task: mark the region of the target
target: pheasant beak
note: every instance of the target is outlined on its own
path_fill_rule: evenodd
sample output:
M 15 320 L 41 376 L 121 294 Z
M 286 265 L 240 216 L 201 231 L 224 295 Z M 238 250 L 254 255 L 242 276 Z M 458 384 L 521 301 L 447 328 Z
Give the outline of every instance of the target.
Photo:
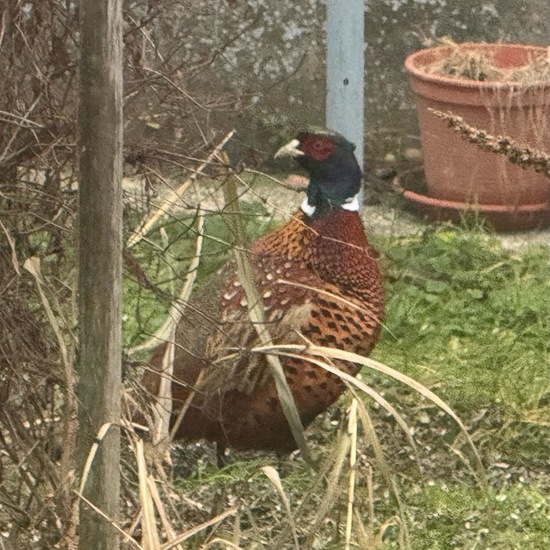
M 298 139 L 294 139 L 279 149 L 276 153 L 274 157 L 275 159 L 279 158 L 288 157 L 296 158 L 304 155 L 304 152 L 298 149 L 300 142 Z

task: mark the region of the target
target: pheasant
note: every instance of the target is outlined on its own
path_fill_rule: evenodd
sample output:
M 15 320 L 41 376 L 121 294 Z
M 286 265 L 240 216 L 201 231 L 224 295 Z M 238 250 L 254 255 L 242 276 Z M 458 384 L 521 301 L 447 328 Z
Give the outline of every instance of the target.
M 364 355 L 370 353 L 379 335 L 384 309 L 382 283 L 375 252 L 368 244 L 358 210 L 362 174 L 354 154 L 355 147 L 340 134 L 326 130 L 304 131 L 277 152 L 275 158 L 292 157 L 309 173 L 307 195 L 298 211 L 284 226 L 254 242 L 249 255 L 254 272 L 255 284 L 262 298 L 268 330 L 274 343 L 303 344 L 309 341 L 317 345 L 328 346 Z M 283 411 L 265 357 L 248 351 L 260 343 L 250 319 L 245 295 L 234 265 L 228 264 L 222 276 L 208 281 L 198 297 L 190 302 L 177 328 L 172 389 L 174 419 L 193 391 L 193 396 L 176 433 L 176 439 L 213 441 L 222 446 L 246 450 L 266 450 L 284 453 L 294 450 L 296 445 Z M 302 359 L 281 358 L 283 369 L 304 426 L 329 407 L 343 391 L 344 385 L 340 378 Z M 153 354 L 142 384 L 154 394 L 158 391 L 160 370 L 165 349 L 163 344 Z M 351 362 L 339 361 L 334 365 L 351 375 L 356 376 L 359 367 Z

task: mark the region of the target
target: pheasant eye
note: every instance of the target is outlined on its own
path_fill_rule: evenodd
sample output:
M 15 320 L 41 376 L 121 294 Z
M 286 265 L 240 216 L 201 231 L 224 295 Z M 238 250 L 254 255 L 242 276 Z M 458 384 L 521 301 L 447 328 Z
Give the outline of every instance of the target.
M 327 158 L 334 151 L 335 147 L 334 141 L 327 137 L 311 136 L 307 136 L 301 140 L 301 150 L 308 156 L 318 161 L 321 161 Z

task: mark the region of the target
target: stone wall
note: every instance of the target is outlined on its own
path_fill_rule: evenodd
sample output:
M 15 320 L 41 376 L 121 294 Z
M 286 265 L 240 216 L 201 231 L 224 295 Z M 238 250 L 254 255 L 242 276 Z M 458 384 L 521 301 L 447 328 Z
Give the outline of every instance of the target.
M 217 128 L 238 127 L 241 145 L 265 151 L 271 150 L 297 127 L 307 124 L 324 124 L 324 2 L 320 0 L 290 0 L 286 2 L 263 0 L 211 0 L 204 2 L 183 2 L 179 9 L 163 18 L 165 27 L 159 26 L 159 39 L 173 37 L 174 28 L 186 29 L 180 37 L 184 57 L 194 62 L 205 60 L 200 76 L 193 81 L 193 87 L 203 93 L 209 89 L 223 90 L 239 97 L 237 103 L 214 114 Z M 380 0 L 368 0 L 365 5 L 366 75 L 366 158 L 382 158 L 388 153 L 398 155 L 405 149 L 418 144 L 416 118 L 403 63 L 407 53 L 431 45 L 440 37 L 447 36 L 456 41 L 504 41 L 548 44 L 550 40 L 550 8 L 547 0 Z

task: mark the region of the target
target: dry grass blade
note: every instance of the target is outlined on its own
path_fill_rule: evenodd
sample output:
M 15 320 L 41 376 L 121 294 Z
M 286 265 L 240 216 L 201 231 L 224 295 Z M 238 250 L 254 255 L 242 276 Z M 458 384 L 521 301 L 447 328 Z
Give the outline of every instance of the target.
M 170 434 L 170 439 L 172 440 L 177 432 L 182 422 L 184 417 L 192 402 L 196 393 L 195 391 L 191 391 L 189 395 L 181 408 L 175 421 L 171 429 Z M 199 386 L 204 375 L 204 371 L 201 371 L 195 383 Z
M 372 533 L 368 531 L 365 527 L 363 522 L 364 518 L 360 514 L 358 510 L 354 510 L 355 520 L 357 526 L 356 531 L 357 546 L 362 549 L 369 550 L 374 550 L 373 537 Z
M 73 379 L 72 366 L 69 361 L 67 348 L 57 319 L 43 290 L 43 282 L 40 265 L 40 259 L 36 257 L 29 257 L 24 263 L 23 267 L 34 277 L 40 297 L 48 319 L 56 337 L 61 353 L 66 374 L 66 381 L 68 382 Z M 71 384 L 68 388 L 72 388 Z
M 83 470 L 80 484 L 79 488 L 79 492 L 83 492 L 93 461 L 97 453 L 98 448 L 109 429 L 112 425 L 112 423 L 106 423 L 101 426 L 98 432 L 96 439 L 91 448 L 89 453 Z
M 358 311 L 370 314 L 370 310 L 357 304 L 354 302 L 334 293 L 321 288 L 316 287 L 300 283 L 294 281 L 290 281 L 283 279 L 277 279 L 276 282 L 278 284 L 282 284 L 305 289 L 313 291 L 317 294 L 325 296 L 337 302 L 347 306 Z M 374 319 L 378 322 L 381 322 L 381 319 Z
M 138 542 L 127 534 L 113 519 L 108 516 L 101 510 L 90 501 L 84 497 L 80 492 L 74 491 L 77 496 L 91 508 L 110 523 L 114 529 L 121 533 L 125 540 L 130 543 L 139 550 L 147 550 L 141 546 Z
M 261 468 L 262 471 L 273 485 L 280 497 L 286 510 L 294 541 L 294 547 L 298 550 L 300 548 L 293 516 L 289 500 L 286 494 L 279 475 L 277 471 L 271 466 L 265 466 Z
M 397 517 L 392 517 L 385 521 L 380 528 L 380 529 L 376 536 L 374 544 L 376 548 L 383 545 L 383 538 L 387 530 L 392 527 L 397 526 L 402 526 L 402 521 Z M 403 548 L 404 545 L 404 541 L 400 538 L 400 543 Z
M 169 539 L 173 539 L 176 537 L 176 533 L 174 529 L 170 523 L 160 494 L 157 485 L 152 476 L 147 476 L 147 484 L 149 491 L 149 493 L 154 503 L 160 519 L 164 530 L 166 534 Z M 183 550 L 182 546 L 178 545 L 178 550 Z
M 443 76 L 478 81 L 485 81 L 515 83 L 528 85 L 533 83 L 548 82 L 550 66 L 548 55 L 531 55 L 525 64 L 515 67 L 503 67 L 495 62 L 494 53 L 483 48 L 475 47 L 470 44 L 460 44 L 447 37 L 442 37 L 439 41 L 441 46 L 447 46 L 447 53 L 426 67 L 427 73 Z
M 409 427 L 403 418 L 399 413 L 388 401 L 372 388 L 364 383 L 360 380 L 345 373 L 326 362 L 311 358 L 305 358 L 310 362 L 326 370 L 335 374 L 343 379 L 350 389 L 356 387 L 365 393 L 392 415 L 404 432 L 413 451 L 419 471 L 422 475 L 422 469 L 418 457 L 418 453 L 416 445 L 411 435 Z M 299 354 L 288 354 L 289 357 L 300 359 L 304 359 L 304 356 Z
M 349 464 L 350 469 L 348 493 L 347 512 L 345 540 L 345 550 L 351 549 L 351 544 L 354 510 L 354 500 L 356 476 L 357 448 L 357 399 L 353 398 L 350 408 L 348 423 L 348 436 L 350 439 Z
M 78 425 L 76 412 L 77 404 L 74 391 L 76 380 L 72 362 L 69 357 L 69 352 L 59 324 L 43 288 L 44 284 L 41 272 L 40 257 L 30 257 L 24 262 L 23 266 L 34 278 L 46 315 L 54 333 L 61 353 L 65 379 L 65 402 L 64 425 L 65 437 L 61 459 L 61 469 L 60 476 L 63 484 L 68 484 L 74 467 L 74 457 Z M 76 508 L 72 514 L 77 513 Z
M 0 225 L 5 235 L 10 247 L 11 251 L 12 264 L 17 275 L 21 275 L 21 271 L 19 265 L 19 260 L 18 262 L 16 251 L 14 239 L 11 237 L 10 233 L 0 219 Z
M 138 439 L 135 445 L 136 458 L 138 469 L 139 491 L 139 496 L 142 512 L 142 539 L 144 550 L 159 550 L 160 546 L 160 538 L 155 520 L 154 503 L 149 489 L 147 467 L 144 452 L 143 441 Z
M 183 533 L 172 540 L 165 543 L 160 546 L 160 550 L 169 550 L 205 529 L 210 527 L 237 513 L 239 507 L 235 506 L 213 518 Z M 227 544 L 231 544 L 226 541 L 222 541 Z
M 162 362 L 160 380 L 158 392 L 151 408 L 151 439 L 154 446 L 168 443 L 170 436 L 169 429 L 172 412 L 172 389 L 173 367 L 175 348 L 174 340 L 175 338 L 175 325 L 172 330 L 172 334 L 165 351 Z M 162 453 L 164 460 L 170 463 L 169 449 L 166 447 Z
M 237 513 L 238 507 L 234 507 L 213 518 L 178 535 L 170 521 L 156 484 L 152 476 L 148 474 L 143 441 L 135 438 L 133 448 L 136 458 L 138 474 L 139 497 L 141 508 L 142 545 L 140 545 L 126 533 L 123 535 L 137 547 L 146 550 L 168 550 L 176 547 L 180 550 L 184 549 L 182 543 L 191 537 Z M 168 541 L 162 543 L 156 520 L 157 513 Z M 218 541 L 231 545 L 232 543 L 218 539 Z M 231 547 L 239 548 L 236 544 Z M 118 527 L 119 531 L 124 532 Z
M 402 543 L 400 544 L 401 548 L 409 548 L 409 538 L 408 531 L 406 527 L 405 509 L 402 503 L 398 486 L 395 478 L 385 458 L 382 446 L 378 438 L 370 416 L 364 404 L 361 400 L 357 399 L 359 406 L 358 410 L 362 425 L 365 430 L 368 439 L 372 445 L 378 466 L 387 484 L 394 496 L 398 508 L 401 521 L 401 533 Z
M 376 434 L 376 432 L 370 416 L 364 404 L 359 398 L 353 387 L 349 387 L 349 382 L 348 384 L 350 391 L 355 397 L 358 403 L 358 413 L 364 430 L 368 440 L 372 446 L 377 463 L 378 468 L 390 489 L 392 489 L 397 502 L 400 502 L 399 496 L 390 467 L 385 459 L 382 446 Z
M 334 507 L 338 500 L 338 494 L 340 490 L 340 480 L 350 448 L 350 438 L 345 434 L 341 438 L 334 454 L 333 464 L 328 474 L 326 487 L 323 493 L 323 498 L 318 507 L 317 513 L 311 523 L 309 539 L 312 547 L 313 545 L 312 538 L 316 535 L 323 521 L 331 509 Z
M 294 357 L 296 352 L 300 354 L 299 357 L 303 359 L 309 359 L 308 356 L 321 357 L 352 362 L 369 368 L 391 377 L 410 387 L 431 401 L 448 414 L 458 425 L 465 437 L 474 455 L 478 477 L 485 487 L 487 483 L 484 468 L 478 452 L 465 426 L 453 410 L 440 398 L 430 390 L 415 380 L 402 373 L 372 359 L 360 356 L 351 352 L 320 346 L 311 345 L 307 346 L 295 345 L 258 346 L 251 351 L 262 353 L 272 353 L 278 355 Z M 319 364 L 326 370 L 340 377 L 361 389 L 363 384 L 359 381 L 335 368 L 325 364 Z
M 221 538 L 216 537 L 211 541 L 204 546 L 201 547 L 201 550 L 206 550 L 212 546 L 215 545 L 221 544 L 228 548 L 232 549 L 233 550 L 244 550 L 242 547 L 236 544 Z
M 247 240 L 243 223 L 243 218 L 240 212 L 236 182 L 234 176 L 229 174 L 224 189 L 226 204 L 231 205 L 236 215 L 228 216 L 227 223 L 233 233 L 237 246 L 233 250 L 237 266 L 237 276 L 242 285 L 247 300 L 250 319 L 258 335 L 259 340 L 263 345 L 271 346 L 272 340 L 266 325 L 262 299 L 255 285 L 253 273 L 248 257 L 246 244 Z M 268 354 L 267 359 L 270 370 L 274 379 L 281 405 L 295 440 L 302 453 L 303 459 L 315 469 L 316 465 L 311 455 L 305 439 L 303 426 L 281 364 L 278 358 Z
M 169 441 L 177 431 L 187 407 L 183 408 L 173 429 L 169 433 L 169 428 L 172 411 L 172 393 L 173 365 L 175 350 L 175 334 L 176 328 L 185 310 L 185 306 L 190 297 L 200 262 L 204 237 L 203 235 L 205 218 L 202 214 L 197 217 L 197 237 L 195 254 L 190 263 L 185 281 L 178 297 L 172 304 L 166 320 L 160 329 L 146 342 L 128 351 L 129 355 L 139 352 L 149 351 L 163 341 L 168 342 L 162 363 L 159 392 L 152 411 L 153 417 L 152 440 L 155 445 L 165 441 Z M 165 452 L 165 459 L 169 460 L 169 453 Z
M 449 127 L 458 132 L 461 137 L 466 141 L 476 145 L 483 150 L 497 154 L 504 155 L 510 162 L 519 166 L 525 169 L 531 169 L 550 178 L 550 155 L 543 151 L 529 147 L 525 147 L 520 145 L 510 137 L 504 136 L 494 136 L 485 131 L 474 127 L 467 124 L 462 117 L 450 113 L 446 113 L 432 109 L 428 109 L 433 115 L 448 122 Z
M 203 171 L 222 150 L 235 133 L 235 130 L 231 130 L 216 147 L 202 164 L 198 168 L 191 177 L 186 180 L 177 190 L 171 192 L 169 196 L 164 199 L 164 204 L 167 204 L 167 207 L 159 206 L 156 211 L 142 222 L 140 229 L 133 234 L 128 240 L 126 245 L 128 250 L 143 239 L 165 215 L 169 214 L 173 207 L 177 202 L 177 200 L 185 191 L 189 186 Z

